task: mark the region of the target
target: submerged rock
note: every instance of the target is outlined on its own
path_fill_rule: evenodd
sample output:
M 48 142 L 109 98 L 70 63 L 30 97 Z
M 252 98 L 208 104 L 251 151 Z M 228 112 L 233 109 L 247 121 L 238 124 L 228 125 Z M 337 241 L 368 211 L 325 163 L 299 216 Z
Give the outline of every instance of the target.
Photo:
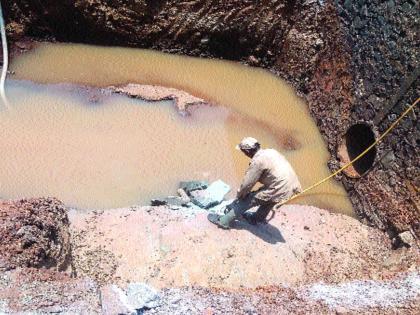
M 191 192 L 191 201 L 199 207 L 207 209 L 211 207 L 215 206 L 221 203 L 226 195 L 231 189 L 229 185 L 220 180 L 219 180 L 212 183 L 207 189 L 203 190 L 197 190 Z
M 176 196 L 169 196 L 164 198 L 158 199 L 152 199 L 151 201 L 151 205 L 154 206 L 163 206 L 161 205 L 175 206 L 179 207 L 184 206 L 188 204 L 190 200 L 187 200 L 183 198 Z

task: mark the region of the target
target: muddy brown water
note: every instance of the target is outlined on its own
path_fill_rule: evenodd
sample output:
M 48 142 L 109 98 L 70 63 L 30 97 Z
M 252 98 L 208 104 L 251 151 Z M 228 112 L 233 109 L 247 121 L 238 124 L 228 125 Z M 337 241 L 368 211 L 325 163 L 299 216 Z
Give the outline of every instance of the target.
M 287 157 L 295 168 L 304 187 L 330 174 L 327 165 L 329 156 L 324 142 L 304 103 L 286 83 L 266 71 L 229 62 L 170 55 L 147 50 L 103 47 L 69 44 L 53 44 L 45 43 L 14 59 L 11 68 L 15 74 L 7 86 L 12 109 L 0 113 L 2 163 L 0 163 L 0 196 L 8 198 L 47 195 L 56 196 L 69 205 L 84 208 L 108 208 L 148 202 L 153 197 L 174 194 L 179 181 L 191 179 L 223 179 L 236 189 L 250 161 L 233 147 L 244 135 L 258 138 L 264 147 L 277 148 Z M 99 87 L 129 83 L 154 84 L 181 89 L 215 104 L 214 106 L 198 106 L 189 117 L 181 117 L 169 101 L 149 103 L 119 95 L 102 95 L 93 99 L 90 92 L 76 87 L 62 86 L 62 82 Z M 313 205 L 352 215 L 352 207 L 341 184 L 331 181 L 294 202 Z

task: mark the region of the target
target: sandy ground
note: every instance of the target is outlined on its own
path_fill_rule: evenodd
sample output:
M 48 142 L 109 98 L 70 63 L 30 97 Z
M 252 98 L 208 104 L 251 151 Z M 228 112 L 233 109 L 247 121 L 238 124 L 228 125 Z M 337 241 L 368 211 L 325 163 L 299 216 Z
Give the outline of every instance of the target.
M 193 217 L 185 217 L 181 211 L 176 211 L 163 207 L 136 207 L 97 211 L 71 210 L 69 214 L 71 225 L 73 264 L 74 272 L 79 276 L 88 276 L 102 283 L 135 281 L 146 282 L 159 288 L 196 285 L 206 287 L 218 287 L 233 288 L 265 286 L 276 284 L 296 285 L 320 281 L 335 283 L 356 279 L 386 279 L 402 271 L 419 271 L 420 264 L 418 248 L 403 248 L 392 251 L 389 239 L 384 233 L 364 225 L 350 217 L 307 206 L 292 205 L 283 207 L 268 225 L 251 226 L 244 222 L 237 222 L 231 231 L 221 230 L 207 221 L 205 212 Z

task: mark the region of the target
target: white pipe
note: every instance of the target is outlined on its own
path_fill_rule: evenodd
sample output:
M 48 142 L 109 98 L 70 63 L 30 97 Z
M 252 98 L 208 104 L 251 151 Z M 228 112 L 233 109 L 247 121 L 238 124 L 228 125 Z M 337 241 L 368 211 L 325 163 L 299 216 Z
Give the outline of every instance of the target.
M 1 4 L 1 0 L 0 3 L 0 30 L 2 43 L 3 57 L 3 63 L 1 75 L 0 80 L 0 95 L 3 102 L 7 109 L 9 106 L 8 101 L 5 92 L 5 83 L 8 67 L 8 50 L 6 36 L 5 25 L 3 16 L 3 12 Z

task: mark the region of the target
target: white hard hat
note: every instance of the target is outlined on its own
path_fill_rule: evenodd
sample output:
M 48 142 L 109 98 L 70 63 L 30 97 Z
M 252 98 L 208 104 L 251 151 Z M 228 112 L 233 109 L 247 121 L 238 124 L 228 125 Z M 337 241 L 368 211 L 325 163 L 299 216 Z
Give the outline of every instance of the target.
M 241 141 L 236 147 L 237 150 L 251 150 L 257 148 L 259 144 L 258 140 L 252 137 L 246 137 L 241 140 Z

